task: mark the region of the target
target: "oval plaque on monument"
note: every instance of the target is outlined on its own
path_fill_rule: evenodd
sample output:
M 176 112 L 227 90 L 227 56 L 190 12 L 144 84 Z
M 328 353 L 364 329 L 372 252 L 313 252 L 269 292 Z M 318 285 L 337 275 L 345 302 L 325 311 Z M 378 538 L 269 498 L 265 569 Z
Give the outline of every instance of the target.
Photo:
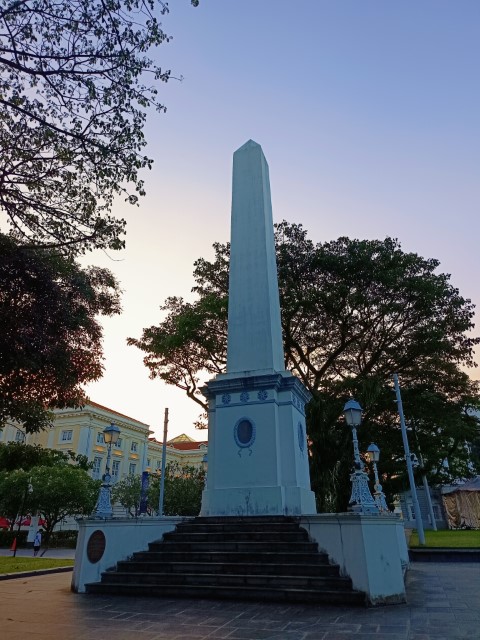
M 95 530 L 91 535 L 88 541 L 87 546 L 87 556 L 89 561 L 93 564 L 99 561 L 102 557 L 104 553 L 106 545 L 106 539 L 104 533 L 100 530 Z
M 253 443 L 255 439 L 255 429 L 254 425 L 250 419 L 246 418 L 241 418 L 236 424 L 234 430 L 234 437 L 236 442 L 239 447 L 244 448 L 250 447 Z

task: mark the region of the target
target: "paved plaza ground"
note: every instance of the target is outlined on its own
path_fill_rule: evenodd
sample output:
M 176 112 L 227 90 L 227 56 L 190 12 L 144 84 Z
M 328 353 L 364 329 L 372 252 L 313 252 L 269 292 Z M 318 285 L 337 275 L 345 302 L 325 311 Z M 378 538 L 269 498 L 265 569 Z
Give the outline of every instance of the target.
M 348 607 L 287 605 L 220 601 L 92 596 L 75 594 L 70 591 L 71 573 L 65 573 L 0 581 L 0 637 L 4 640 L 44 640 L 48 639 L 75 640 L 205 640 L 215 639 L 244 640 L 420 640 L 446 640 L 458 638 L 480 639 L 480 563 L 414 563 L 407 575 L 408 604 L 367 609 Z

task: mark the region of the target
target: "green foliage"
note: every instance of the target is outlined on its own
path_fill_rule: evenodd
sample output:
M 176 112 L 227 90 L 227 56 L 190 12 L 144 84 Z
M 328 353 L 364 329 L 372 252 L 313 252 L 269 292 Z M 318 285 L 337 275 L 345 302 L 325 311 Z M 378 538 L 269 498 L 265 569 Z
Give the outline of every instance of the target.
M 112 502 L 119 502 L 129 513 L 133 517 L 137 516 L 139 511 L 141 492 L 141 476 L 137 475 L 129 475 L 115 484 L 112 489 Z
M 0 530 L 0 547 L 6 547 L 10 549 L 15 538 L 16 538 L 17 542 L 17 548 L 25 548 L 27 545 L 27 541 L 28 531 L 19 531 L 15 530 Z
M 48 546 L 50 536 L 55 526 L 69 516 L 86 516 L 91 514 L 95 507 L 101 482 L 92 479 L 85 470 L 70 465 L 53 467 L 35 467 L 30 473 L 32 488 L 30 499 L 32 510 L 39 512 L 46 523 L 44 527 L 45 533 L 45 546 Z
M 405 485 L 406 471 L 392 381 L 392 373 L 398 373 L 402 387 L 405 415 L 417 435 L 411 449 L 420 447 L 429 477 L 437 482 L 470 475 L 467 465 L 469 455 L 463 443 L 478 441 L 478 419 L 469 414 L 468 409 L 480 407 L 479 387 L 462 369 L 473 366 L 473 351 L 480 339 L 472 336 L 474 305 L 450 284 L 449 276 L 438 272 L 439 261 L 403 252 L 398 240 L 352 240 L 344 237 L 332 242 L 313 244 L 302 226 L 285 222 L 276 226 L 277 261 L 286 367 L 299 377 L 314 396 L 307 408 L 307 427 L 311 458 L 311 476 L 319 511 L 345 511 L 350 493 L 349 475 L 353 460 L 351 435 L 343 422 L 342 411 L 345 400 L 354 395 L 364 409 L 364 422 L 359 432 L 360 446 L 364 450 L 373 439 L 382 451 L 380 470 L 385 491 L 391 496 Z M 128 339 L 145 353 L 144 361 L 151 374 L 182 389 L 206 411 L 206 403 L 200 392 L 204 379 L 224 370 L 226 358 L 229 246 L 216 243 L 214 261 L 196 260 L 194 271 L 196 302 L 186 304 L 181 298 L 168 298 L 161 310 L 167 314 L 161 324 L 144 329 L 141 339 Z M 445 458 L 449 458 L 449 471 L 442 465 Z
M 166 465 L 165 476 L 164 502 L 163 509 L 164 515 L 197 516 L 200 512 L 202 492 L 204 488 L 205 480 L 205 469 L 191 466 L 183 466 L 176 463 L 170 463 Z M 152 480 L 149 498 L 151 505 L 159 505 L 160 481 L 160 476 Z
M 206 412 L 207 408 L 200 390 L 200 374 L 216 375 L 224 370 L 226 363 L 227 326 L 228 312 L 228 280 L 229 246 L 214 243 L 215 259 L 213 263 L 200 259 L 195 262 L 194 277 L 197 283 L 193 290 L 200 295 L 195 303 L 187 303 L 181 298 L 171 297 L 160 307 L 161 311 L 167 313 L 165 320 L 159 325 L 144 329 L 141 339 L 128 338 L 128 344 L 136 346 L 146 353 L 144 361 L 149 370 L 151 379 L 158 378 L 181 389 Z
M 41 570 L 45 569 L 61 567 L 73 566 L 74 562 L 74 559 L 63 559 L 31 557 L 0 557 L 0 574 L 13 573 Z
M 36 466 L 52 466 L 69 464 L 73 464 L 78 467 L 87 471 L 92 468 L 93 463 L 88 461 L 88 457 L 81 454 L 76 454 L 72 451 L 63 452 L 51 449 L 47 449 L 38 445 L 33 445 L 17 442 L 10 442 L 6 443 L 0 443 L 0 471 L 12 471 L 17 469 L 21 469 L 27 471 Z
M 70 461 L 70 456 L 63 452 L 50 449 L 46 449 L 38 445 L 32 445 L 16 442 L 11 442 L 7 443 L 0 443 L 0 471 L 11 471 L 20 469 L 27 471 L 36 466 L 54 466 L 60 464 L 66 464 Z
M 102 373 L 102 331 L 97 315 L 112 315 L 120 312 L 119 287 L 114 277 L 108 270 L 92 267 L 84 269 L 80 265 L 52 250 L 42 250 L 16 244 L 11 238 L 0 234 L 0 367 L 0 425 L 8 419 L 17 420 L 29 433 L 48 427 L 51 421 L 49 410 L 56 407 L 79 406 L 84 402 L 83 384 L 98 379 Z
M 201 496 L 205 481 L 205 470 L 190 466 L 183 466 L 176 463 L 167 463 L 165 471 L 164 506 L 164 515 L 177 515 L 194 516 L 199 514 L 201 503 Z M 141 477 L 137 475 L 130 475 L 123 480 L 115 484 L 112 490 L 112 500 L 121 504 L 127 509 L 132 517 L 137 516 L 139 512 L 141 489 Z M 160 474 L 151 474 L 148 495 L 148 512 L 152 513 L 158 511 L 160 488 Z
M 0 514 L 11 522 L 11 530 L 13 530 L 18 517 L 23 516 L 29 513 L 31 509 L 30 494 L 29 490 L 31 486 L 30 480 L 31 476 L 31 471 L 25 471 L 20 468 L 10 472 L 0 471 Z
M 412 548 L 425 548 L 425 546 L 429 548 L 473 548 L 477 550 L 480 548 L 480 530 L 463 530 L 459 531 L 445 530 L 434 531 L 432 530 L 425 530 L 425 539 L 426 545 L 422 547 L 419 543 L 417 531 L 413 531 L 409 545 Z
M 78 535 L 78 530 L 60 530 L 58 531 L 53 531 L 50 537 L 49 544 L 49 548 L 76 548 L 76 546 Z
M 158 99 L 158 85 L 171 79 L 171 71 L 157 66 L 149 55 L 152 49 L 171 39 L 162 29 L 160 19 L 169 11 L 166 3 L 154 0 L 121 0 L 113 2 L 100 0 L 40 0 L 36 2 L 19 2 L 3 0 L 0 9 L 0 158 L 0 208 L 6 216 L 15 238 L 43 245 L 62 247 L 64 251 L 79 252 L 92 247 L 118 249 L 123 247 L 125 222 L 109 215 L 115 195 L 123 195 L 127 202 L 135 204 L 144 193 L 144 185 L 139 176 L 142 169 L 151 168 L 152 160 L 144 155 L 145 139 L 143 131 L 148 107 L 161 112 L 166 110 Z

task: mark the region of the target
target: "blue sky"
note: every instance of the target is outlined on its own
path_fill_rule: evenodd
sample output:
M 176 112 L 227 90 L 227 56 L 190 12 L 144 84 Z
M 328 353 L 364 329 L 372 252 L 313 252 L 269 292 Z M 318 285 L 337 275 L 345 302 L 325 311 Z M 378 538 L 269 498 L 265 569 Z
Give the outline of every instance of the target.
M 195 10 L 187 0 L 173 0 L 162 24 L 173 39 L 155 52 L 156 61 L 184 80 L 159 85 L 160 98 L 168 108 L 165 115 L 150 113 L 146 131 L 149 155 L 155 159 L 154 168 L 145 175 L 147 194 L 138 210 L 117 201 L 114 212 L 128 219 L 127 249 L 121 254 L 89 256 L 89 261 L 108 265 L 118 276 L 125 292 L 123 317 L 105 320 L 105 377 L 87 389 L 94 400 L 150 424 L 160 437 L 165 406 L 170 408 L 170 435 L 186 432 L 195 437 L 207 437 L 191 428 L 198 410 L 182 393 L 149 379 L 139 351 L 125 344 L 126 336 L 140 337 L 142 328 L 160 322 L 159 306 L 168 295 L 191 296 L 193 260 L 212 256 L 212 242 L 229 240 L 229 227 L 232 153 L 250 138 L 261 144 L 270 167 L 274 219 L 302 223 L 314 241 L 327 241 L 343 235 L 360 238 L 398 237 L 404 250 L 436 258 L 463 295 L 480 304 L 478 265 L 480 181 L 480 3 L 476 0 L 405 0 L 401 2 L 378 0 L 202 0 Z

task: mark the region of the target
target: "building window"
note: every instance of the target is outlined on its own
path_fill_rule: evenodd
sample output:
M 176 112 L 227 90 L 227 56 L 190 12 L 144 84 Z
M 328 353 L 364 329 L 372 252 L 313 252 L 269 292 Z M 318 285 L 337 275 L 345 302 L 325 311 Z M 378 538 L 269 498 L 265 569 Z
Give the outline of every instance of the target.
M 97 479 L 100 477 L 101 471 L 102 458 L 100 457 L 95 457 L 93 463 L 92 474 L 93 478 Z
M 134 475 L 136 471 L 136 464 L 134 463 L 130 463 L 129 466 L 129 473 L 130 475 Z
M 103 432 L 98 432 L 97 435 L 97 440 L 96 438 L 97 444 L 104 444 L 104 436 Z
M 161 460 L 157 460 L 156 463 L 156 469 L 159 470 L 161 469 Z
M 61 438 L 62 442 L 71 441 L 72 441 L 73 435 L 73 430 L 63 430 L 61 434 Z
M 22 431 L 18 430 L 16 431 L 15 440 L 17 442 L 22 442 L 22 444 L 25 440 L 25 435 Z
M 137 442 L 131 442 L 131 452 L 137 452 L 138 444 Z
M 149 458 L 147 458 L 147 467 L 150 467 L 151 465 L 151 459 Z
M 120 436 L 117 441 L 114 445 L 115 448 L 120 449 L 122 448 L 122 439 Z
M 112 464 L 112 476 L 113 482 L 117 481 L 119 477 L 120 465 L 120 461 L 118 460 L 114 460 Z

